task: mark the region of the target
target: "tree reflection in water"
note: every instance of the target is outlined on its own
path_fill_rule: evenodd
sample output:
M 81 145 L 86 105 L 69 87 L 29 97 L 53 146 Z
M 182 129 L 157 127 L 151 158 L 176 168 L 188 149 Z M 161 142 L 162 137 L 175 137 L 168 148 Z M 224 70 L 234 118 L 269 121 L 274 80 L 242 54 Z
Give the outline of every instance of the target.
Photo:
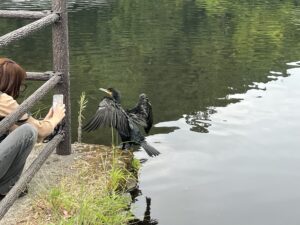
M 183 115 L 183 116 L 185 119 L 187 124 L 191 125 L 191 131 L 203 133 L 208 133 L 208 127 L 211 126 L 210 121 L 210 115 L 216 113 L 217 111 L 213 108 L 208 108 L 207 110 L 203 112 L 199 111 L 188 115 Z

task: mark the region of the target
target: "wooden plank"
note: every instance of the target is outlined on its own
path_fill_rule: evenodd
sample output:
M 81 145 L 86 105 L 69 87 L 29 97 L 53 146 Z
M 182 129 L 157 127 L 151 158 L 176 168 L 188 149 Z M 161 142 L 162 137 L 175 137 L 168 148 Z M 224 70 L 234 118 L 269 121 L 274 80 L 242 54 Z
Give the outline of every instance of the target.
M 20 194 L 26 187 L 27 184 L 31 181 L 33 177 L 36 173 L 41 167 L 46 160 L 54 150 L 58 144 L 62 141 L 63 137 L 63 134 L 58 134 L 46 145 L 42 151 L 29 167 L 22 175 L 18 181 L 9 192 L 5 197 L 5 198 L 0 201 L 0 220 L 1 220 L 9 209 L 14 203 Z
M 50 79 L 53 75 L 54 73 L 52 71 L 48 71 L 46 72 L 29 72 L 25 73 L 27 74 L 26 80 L 42 81 L 46 81 Z
M 27 36 L 49 25 L 54 23 L 54 22 L 59 20 L 59 15 L 55 13 L 52 13 L 45 17 L 29 24 L 22 27 L 18 29 L 0 37 L 0 48 L 6 46 L 12 42 L 18 40 Z
M 4 133 L 18 120 L 32 107 L 44 96 L 58 84 L 61 80 L 61 76 L 57 74 L 56 74 L 39 88 L 29 97 L 22 103 L 16 111 L 3 119 L 0 123 L 0 135 Z
M 52 11 L 60 14 L 60 21 L 54 24 L 53 25 L 52 33 L 53 37 L 53 70 L 59 72 L 63 74 L 62 78 L 62 82 L 56 88 L 56 92 L 64 94 L 64 102 L 66 106 L 66 116 L 64 120 L 65 124 L 65 136 L 64 141 L 60 143 L 57 149 L 57 153 L 61 155 L 67 155 L 71 154 L 71 114 L 70 91 L 69 66 L 69 55 L 68 32 L 68 23 L 67 4 L 67 0 L 52 0 Z
M 0 10 L 0 17 L 5 18 L 17 18 L 34 19 L 39 19 L 44 17 L 52 13 L 51 12 L 50 10 L 41 11 L 37 11 L 19 10 Z

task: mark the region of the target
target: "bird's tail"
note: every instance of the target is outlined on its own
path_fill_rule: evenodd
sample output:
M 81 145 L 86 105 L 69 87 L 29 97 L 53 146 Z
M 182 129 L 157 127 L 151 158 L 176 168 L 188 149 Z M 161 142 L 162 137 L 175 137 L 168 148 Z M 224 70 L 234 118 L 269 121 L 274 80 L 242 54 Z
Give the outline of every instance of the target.
M 145 141 L 144 140 L 141 144 L 141 145 L 145 150 L 146 152 L 150 157 L 157 156 L 161 153 L 156 149 L 150 145 Z

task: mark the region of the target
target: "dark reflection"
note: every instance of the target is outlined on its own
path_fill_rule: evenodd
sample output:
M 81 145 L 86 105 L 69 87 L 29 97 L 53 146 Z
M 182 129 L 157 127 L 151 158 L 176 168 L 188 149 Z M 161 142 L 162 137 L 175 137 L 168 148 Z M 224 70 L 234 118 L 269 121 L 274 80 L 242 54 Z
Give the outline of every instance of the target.
M 209 119 L 211 114 L 215 113 L 217 112 L 213 109 L 210 109 L 204 112 L 196 112 L 192 114 L 188 115 L 184 115 L 184 117 L 186 121 L 186 123 L 192 126 L 191 131 L 203 133 L 209 133 L 208 128 L 211 124 L 209 123 L 210 119 Z
M 146 207 L 143 219 L 142 220 L 138 219 L 135 219 L 129 222 L 130 225 L 156 225 L 158 224 L 158 220 L 154 219 L 151 218 L 151 198 L 147 197 L 145 197 L 146 199 Z M 135 199 L 143 193 L 141 191 L 138 187 L 130 192 L 132 199 L 132 201 L 133 203 L 137 201 L 137 199 Z
M 175 131 L 176 130 L 181 129 L 178 127 L 155 127 L 151 130 L 153 130 L 153 133 L 170 133 Z
M 137 201 L 137 197 L 141 195 L 142 195 L 142 191 L 140 190 L 138 186 L 132 190 L 129 191 L 131 192 L 129 192 L 131 196 L 132 203 L 135 203 Z

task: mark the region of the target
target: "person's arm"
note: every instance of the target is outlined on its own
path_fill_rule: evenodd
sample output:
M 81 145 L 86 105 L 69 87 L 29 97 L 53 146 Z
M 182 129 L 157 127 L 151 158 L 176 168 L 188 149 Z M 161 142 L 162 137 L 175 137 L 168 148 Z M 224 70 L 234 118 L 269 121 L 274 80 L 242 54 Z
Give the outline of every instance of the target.
M 66 106 L 63 105 L 56 107 L 54 111 L 51 107 L 48 113 L 44 120 L 38 120 L 27 114 L 24 114 L 19 121 L 23 121 L 23 123 L 29 123 L 35 126 L 38 132 L 38 141 L 41 141 L 46 137 L 52 133 L 54 129 L 60 121 L 64 118 L 65 114 L 65 107 Z M 19 105 L 11 96 L 4 94 L 1 95 L 0 108 L 0 112 L 1 116 L 6 116 L 15 111 L 16 111 L 19 106 Z M 11 129 L 15 129 L 17 125 L 14 125 Z

